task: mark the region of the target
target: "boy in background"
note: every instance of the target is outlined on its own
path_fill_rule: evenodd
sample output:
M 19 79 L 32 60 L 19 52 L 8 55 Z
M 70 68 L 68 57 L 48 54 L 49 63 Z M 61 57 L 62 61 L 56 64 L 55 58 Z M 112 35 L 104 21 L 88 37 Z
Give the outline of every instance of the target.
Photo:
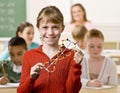
M 27 45 L 24 39 L 20 37 L 14 37 L 11 39 L 10 40 L 8 44 L 8 48 L 10 56 L 10 59 L 12 60 L 4 60 L 1 62 L 0 63 L 0 84 L 7 84 L 8 82 L 13 83 L 18 83 L 20 80 L 21 72 L 22 66 L 21 68 L 23 54 L 24 54 L 27 49 Z

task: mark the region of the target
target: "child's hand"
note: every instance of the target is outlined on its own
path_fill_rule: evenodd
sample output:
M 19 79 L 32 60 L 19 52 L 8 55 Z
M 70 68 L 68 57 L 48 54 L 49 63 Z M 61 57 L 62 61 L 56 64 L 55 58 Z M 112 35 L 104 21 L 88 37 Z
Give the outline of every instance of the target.
M 0 78 L 0 84 L 4 84 L 3 85 L 8 83 L 9 81 L 7 77 L 4 76 Z
M 96 79 L 95 79 L 93 80 L 88 81 L 87 86 L 92 87 L 100 87 L 104 84 L 100 83 L 102 82 Z
M 44 65 L 42 63 L 39 63 L 35 64 L 32 68 L 31 66 L 30 76 L 32 79 L 36 79 L 39 75 L 42 68 L 43 70 Z
M 74 49 L 75 52 L 74 59 L 76 62 L 77 63 L 81 63 L 81 62 L 83 58 L 83 54 L 80 50 L 76 49 Z

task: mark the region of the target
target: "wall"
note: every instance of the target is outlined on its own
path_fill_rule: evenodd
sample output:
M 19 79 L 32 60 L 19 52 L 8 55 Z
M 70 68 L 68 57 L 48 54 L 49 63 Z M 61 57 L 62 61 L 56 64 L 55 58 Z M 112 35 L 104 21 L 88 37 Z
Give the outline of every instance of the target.
M 89 19 L 90 19 L 96 27 L 102 31 L 105 36 L 105 41 L 113 41 L 118 42 L 120 39 L 120 9 L 120 5 L 119 7 L 120 0 L 26 0 L 27 4 L 26 10 L 27 14 L 27 21 L 32 22 L 35 27 L 35 36 L 34 41 L 40 43 L 38 28 L 37 30 L 36 25 L 36 19 L 39 12 L 42 8 L 48 5 L 56 5 L 62 12 L 64 16 L 65 22 L 65 24 L 69 22 L 70 20 L 70 6 L 75 3 L 79 2 L 83 4 L 86 9 L 87 13 L 88 20 Z M 2 39 L 0 36 L 0 41 L 8 41 L 9 39 L 10 38 L 3 37 Z
M 83 4 L 86 10 L 88 17 L 88 19 L 92 20 L 92 22 L 94 22 L 96 24 L 113 24 L 120 25 L 120 7 L 119 3 L 120 5 L 120 0 L 72 0 L 72 3 L 76 3 L 79 2 Z

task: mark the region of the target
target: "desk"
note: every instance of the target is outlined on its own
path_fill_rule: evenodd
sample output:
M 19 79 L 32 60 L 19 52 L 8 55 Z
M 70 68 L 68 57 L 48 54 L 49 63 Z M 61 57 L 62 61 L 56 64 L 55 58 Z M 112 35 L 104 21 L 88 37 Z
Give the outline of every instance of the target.
M 120 93 L 120 85 L 112 88 L 106 89 L 92 89 L 86 88 L 82 88 L 79 93 Z
M 16 89 L 18 88 L 0 88 L 0 93 L 17 93 Z
M 82 88 L 79 93 L 120 93 L 120 85 L 112 88 L 106 89 L 94 89 Z M 0 88 L 0 93 L 17 93 L 16 90 L 16 88 Z

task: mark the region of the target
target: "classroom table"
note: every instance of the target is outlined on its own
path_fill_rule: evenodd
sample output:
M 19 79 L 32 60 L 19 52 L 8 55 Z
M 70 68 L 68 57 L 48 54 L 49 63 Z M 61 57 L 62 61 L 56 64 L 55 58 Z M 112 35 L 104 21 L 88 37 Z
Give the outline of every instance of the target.
M 17 90 L 16 92 L 17 88 L 0 88 L 0 93 L 17 93 Z
M 79 93 L 120 93 L 120 85 L 118 86 L 106 89 L 94 89 L 86 88 L 82 88 Z M 16 90 L 16 88 L 0 88 L 0 93 L 17 93 Z M 57 92 L 56 91 L 56 93 L 57 93 Z
M 120 93 L 120 85 L 118 86 L 106 89 L 94 89 L 86 88 L 82 88 L 79 93 Z

